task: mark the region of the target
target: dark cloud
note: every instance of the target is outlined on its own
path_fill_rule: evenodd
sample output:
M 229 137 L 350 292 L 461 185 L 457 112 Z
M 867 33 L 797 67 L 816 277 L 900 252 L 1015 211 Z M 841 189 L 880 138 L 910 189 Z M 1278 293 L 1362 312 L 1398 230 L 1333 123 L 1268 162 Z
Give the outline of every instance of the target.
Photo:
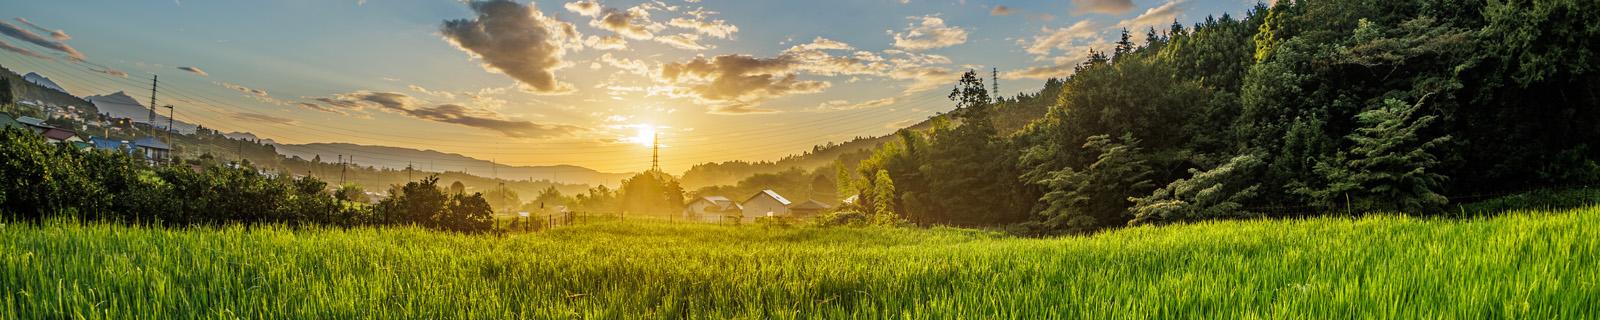
M 661 28 L 650 21 L 648 11 L 641 8 L 636 7 L 628 10 L 622 10 L 614 8 L 605 8 L 598 19 L 591 21 L 591 26 L 611 31 L 626 37 L 641 40 L 647 40 L 654 37 L 654 30 Z
M 4 41 L 0 41 L 0 50 L 4 50 L 30 57 L 50 61 L 56 61 L 56 59 L 46 56 L 30 50 L 12 45 Z
M 470 108 L 454 104 L 445 104 L 433 107 L 421 107 L 403 111 L 403 114 L 420 119 L 444 123 L 448 123 L 489 130 L 496 131 L 508 137 L 518 138 L 539 139 L 567 136 L 585 130 L 580 127 L 562 124 L 547 124 L 524 121 L 510 120 L 499 114 L 487 110 Z
M 125 73 L 108 66 L 100 65 L 100 68 L 89 67 L 88 69 L 92 71 L 125 78 L 129 76 L 129 75 Z
M 524 6 L 510 0 L 469 1 L 470 8 L 478 14 L 478 18 L 450 20 L 444 22 L 440 30 L 445 40 L 483 60 L 486 69 L 505 74 L 528 86 L 530 92 L 540 94 L 567 94 L 575 91 L 574 86 L 557 80 L 553 72 L 568 65 L 562 59 L 567 46 L 580 47 L 581 43 L 567 44 L 568 39 L 576 40 L 579 36 L 573 25 L 544 15 L 532 4 Z
M 207 75 L 209 74 L 197 68 L 184 66 L 185 67 L 175 67 L 176 69 L 193 73 L 203 75 Z
M 87 59 L 85 56 L 68 45 L 58 42 L 49 40 L 39 36 L 30 31 L 21 28 L 8 22 L 0 21 L 0 33 L 21 40 L 46 48 L 60 52 L 66 55 L 67 60 L 74 62 L 82 62 Z
M 1086 13 L 1096 12 L 1117 15 L 1128 12 L 1136 7 L 1131 0 L 1073 0 L 1072 3 L 1077 8 L 1072 14 L 1079 15 Z
M 359 91 L 355 93 L 337 94 L 333 97 L 311 98 L 335 107 L 356 110 L 367 108 L 423 120 L 466 126 L 498 132 L 505 136 L 515 138 L 540 139 L 566 136 L 586 129 L 577 126 L 562 124 L 550 124 L 513 120 L 493 110 L 472 108 L 456 104 L 446 104 L 430 107 L 416 105 L 418 100 L 403 93 Z M 306 108 L 325 112 L 345 114 L 341 111 L 314 105 L 310 106 L 301 105 Z
M 663 64 L 657 80 L 662 82 L 692 85 L 673 89 L 670 95 L 695 97 L 704 102 L 722 104 L 711 109 L 711 113 L 736 114 L 766 112 L 776 112 L 775 110 L 754 108 L 762 100 L 794 94 L 818 92 L 829 87 L 830 83 L 822 81 L 802 81 L 797 79 L 797 72 L 804 67 L 801 60 L 793 56 L 782 56 L 775 58 L 762 59 L 744 55 L 724 55 L 711 58 L 696 58 L 688 62 Z

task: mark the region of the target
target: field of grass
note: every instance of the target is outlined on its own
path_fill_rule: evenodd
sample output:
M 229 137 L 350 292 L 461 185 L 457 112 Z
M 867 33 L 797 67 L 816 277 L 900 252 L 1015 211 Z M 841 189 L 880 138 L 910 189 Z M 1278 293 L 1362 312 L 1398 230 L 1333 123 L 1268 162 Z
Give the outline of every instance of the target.
M 59 223 L 0 226 L 0 319 L 82 318 L 157 319 L 182 318 L 317 319 L 336 318 L 548 319 L 725 318 L 752 319 L 828 318 L 1045 319 L 1116 318 L 1436 319 L 1575 319 L 1600 317 L 1600 206 L 1572 210 L 1521 212 L 1490 218 L 1438 220 L 1380 216 L 1353 219 L 1265 220 L 1132 228 L 1084 237 L 1025 239 L 957 229 L 807 228 L 786 229 L 685 224 L 599 223 L 511 237 L 470 236 L 408 229 L 300 230 L 243 228 L 170 230 Z

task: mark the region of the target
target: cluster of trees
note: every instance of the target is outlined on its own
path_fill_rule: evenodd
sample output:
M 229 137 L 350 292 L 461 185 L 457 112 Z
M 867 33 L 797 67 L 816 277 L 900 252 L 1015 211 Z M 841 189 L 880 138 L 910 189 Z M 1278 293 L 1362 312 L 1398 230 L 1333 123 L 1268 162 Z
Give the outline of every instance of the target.
M 189 164 L 151 167 L 139 160 L 114 152 L 96 149 L 80 150 L 66 143 L 47 144 L 41 136 L 22 129 L 8 128 L 0 134 L 0 167 L 0 210 L 0 221 L 34 221 L 60 217 L 86 221 L 108 221 L 144 225 L 181 226 L 243 224 L 317 225 L 347 227 L 362 225 L 418 225 L 430 228 L 466 232 L 484 232 L 493 229 L 488 202 L 479 194 L 448 193 L 436 186 L 436 176 L 405 184 L 396 194 L 370 206 L 339 200 L 361 192 L 349 186 L 339 189 L 337 199 L 326 183 L 313 177 L 294 178 L 267 174 L 247 162 L 223 164 L 195 160 L 190 163 L 202 163 L 197 170 Z
M 933 130 L 905 131 L 848 171 L 844 162 L 836 164 L 841 197 L 856 196 L 855 211 L 894 216 L 924 224 L 986 225 L 1015 224 L 1052 232 L 1080 232 L 1115 226 L 1289 214 L 1318 214 L 1387 211 L 1420 214 L 1441 213 L 1453 195 L 1500 193 L 1544 186 L 1590 183 L 1600 179 L 1600 150 L 1587 144 L 1600 138 L 1600 75 L 1592 43 L 1600 34 L 1600 2 L 1580 0 L 1501 1 L 1435 0 L 1410 2 L 1283 1 L 1273 6 L 1259 4 L 1241 20 L 1225 15 L 1188 27 L 1174 23 L 1168 30 L 1148 30 L 1140 46 L 1126 30 L 1112 52 L 1095 52 L 1067 78 L 1048 82 L 1055 101 L 1040 118 L 1015 130 L 1019 112 L 1036 112 L 1037 95 L 991 101 L 980 78 L 968 71 L 950 96 L 959 109 L 936 119 Z

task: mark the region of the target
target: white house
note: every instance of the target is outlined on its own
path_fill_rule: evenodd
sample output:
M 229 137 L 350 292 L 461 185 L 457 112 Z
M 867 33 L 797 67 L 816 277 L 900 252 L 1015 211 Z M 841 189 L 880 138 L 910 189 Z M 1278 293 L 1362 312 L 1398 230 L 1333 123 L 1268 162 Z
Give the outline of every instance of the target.
M 708 196 L 695 199 L 689 202 L 685 207 L 683 211 L 683 218 L 711 222 L 717 222 L 722 221 L 724 216 L 737 213 L 742 215 L 742 206 L 736 202 L 721 196 Z
M 792 204 L 791 202 L 775 192 L 771 190 L 763 190 L 742 203 L 743 209 L 743 220 L 746 222 L 753 222 L 756 217 L 767 216 L 780 216 L 789 214 L 789 210 L 788 206 Z

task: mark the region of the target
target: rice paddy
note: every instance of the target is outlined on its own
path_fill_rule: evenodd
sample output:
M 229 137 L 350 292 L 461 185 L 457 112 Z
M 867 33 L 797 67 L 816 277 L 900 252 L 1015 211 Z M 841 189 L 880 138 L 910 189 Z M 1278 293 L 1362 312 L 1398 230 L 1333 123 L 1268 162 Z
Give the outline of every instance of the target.
M 1390 216 L 1213 222 L 1184 225 L 1129 228 L 1090 236 L 1032 239 L 959 229 L 765 227 L 633 222 L 605 222 L 505 237 L 452 234 L 412 228 L 364 229 L 206 228 L 181 230 L 60 222 L 0 226 L 0 319 L 82 318 L 147 319 L 216 318 L 279 319 L 373 318 L 424 319 L 810 319 L 969 319 L 1196 318 L 1574 319 L 1600 317 L 1600 206 L 1570 210 L 1516 212 L 1494 217 L 1453 220 Z

